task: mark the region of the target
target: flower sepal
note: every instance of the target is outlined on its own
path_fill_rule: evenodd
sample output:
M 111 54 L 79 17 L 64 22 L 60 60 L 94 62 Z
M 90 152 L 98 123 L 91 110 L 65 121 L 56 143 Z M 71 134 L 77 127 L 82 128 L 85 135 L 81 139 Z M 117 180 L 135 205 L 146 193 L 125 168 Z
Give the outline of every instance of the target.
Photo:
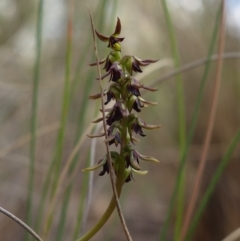
M 106 172 L 109 173 L 109 168 L 107 158 L 108 160 L 108 158 L 107 154 L 106 154 L 103 159 L 100 160 L 97 164 L 87 168 L 83 169 L 82 172 L 93 171 L 94 171 L 99 168 L 102 167 L 103 167 L 103 169 L 99 174 L 99 176 L 103 176 Z M 120 156 L 119 155 L 117 152 L 113 151 L 110 152 L 111 158 L 111 159 L 114 171 L 116 172 L 117 164 L 119 161 Z
M 141 70 L 140 66 L 146 66 L 152 63 L 154 63 L 158 61 L 159 60 L 149 60 L 151 59 L 142 60 L 136 57 L 136 56 L 127 55 L 122 58 L 121 63 L 126 69 L 130 76 L 132 76 L 132 71 L 141 73 L 142 72 L 142 68 Z
M 121 120 L 123 118 L 127 117 L 129 114 L 129 112 L 122 99 L 118 99 L 120 100 L 117 100 L 115 104 L 112 108 L 110 112 L 108 113 L 107 118 L 107 123 L 110 127 L 113 122 Z
M 121 51 L 121 45 L 118 43 L 121 42 L 125 39 L 123 38 L 118 37 L 121 32 L 121 23 L 119 18 L 118 17 L 114 33 L 110 36 L 106 36 L 100 33 L 96 30 L 95 31 L 96 34 L 100 40 L 104 42 L 108 42 L 108 46 L 106 47 L 109 47 L 116 51 Z
M 122 129 L 120 124 L 116 121 L 115 122 L 114 121 L 110 127 L 109 127 L 107 131 L 108 133 L 108 138 L 104 140 L 106 141 L 104 142 L 108 142 L 109 144 L 110 145 L 114 143 L 116 147 L 121 143 L 121 129 Z

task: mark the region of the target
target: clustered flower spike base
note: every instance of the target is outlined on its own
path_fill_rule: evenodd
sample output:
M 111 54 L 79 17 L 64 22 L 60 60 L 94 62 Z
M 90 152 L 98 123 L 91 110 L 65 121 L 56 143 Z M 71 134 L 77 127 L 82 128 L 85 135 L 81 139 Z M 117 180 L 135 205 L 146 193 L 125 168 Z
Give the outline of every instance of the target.
M 133 173 L 144 175 L 148 171 L 142 171 L 140 167 L 139 159 L 146 161 L 159 162 L 158 160 L 152 157 L 142 155 L 134 148 L 134 144 L 137 139 L 134 136 L 134 134 L 144 137 L 145 135 L 142 129 L 156 129 L 161 127 L 161 125 L 149 125 L 139 118 L 136 113 L 141 111 L 143 107 L 147 107 L 149 105 L 156 105 L 157 103 L 145 100 L 141 96 L 140 90 L 143 89 L 153 92 L 157 90 L 143 85 L 133 77 L 133 72 L 142 72 L 141 67 L 149 65 L 150 63 L 154 63 L 158 60 L 143 60 L 131 55 L 127 55 L 121 58 L 121 47 L 120 43 L 125 39 L 117 36 L 119 36 L 121 32 L 121 23 L 119 18 L 118 18 L 115 31 L 111 36 L 104 36 L 95 30 L 96 34 L 101 41 L 108 42 L 108 47 L 112 49 L 110 53 L 106 58 L 99 62 L 99 64 L 104 64 L 104 68 L 107 72 L 102 77 L 102 79 L 109 77 L 110 86 L 103 93 L 106 98 L 105 105 L 111 101 L 115 102 L 111 109 L 105 109 L 106 115 L 106 122 L 108 126 L 107 133 L 108 138 L 104 140 L 110 145 L 115 144 L 115 146 L 120 145 L 120 151 L 111 151 L 110 154 L 113 168 L 117 178 L 119 178 L 125 182 L 129 182 L 133 177 Z M 102 171 L 98 175 L 103 176 L 106 172 L 109 173 L 108 158 L 107 153 L 96 165 L 85 169 L 82 171 L 92 171 L 98 168 L 102 167 Z M 91 99 L 96 99 L 101 98 L 101 93 L 88 97 Z M 104 136 L 104 132 L 94 136 L 88 136 L 91 138 L 95 138 Z M 93 121 L 95 123 L 103 121 L 103 117 Z M 97 63 L 92 63 L 91 66 L 97 65 Z

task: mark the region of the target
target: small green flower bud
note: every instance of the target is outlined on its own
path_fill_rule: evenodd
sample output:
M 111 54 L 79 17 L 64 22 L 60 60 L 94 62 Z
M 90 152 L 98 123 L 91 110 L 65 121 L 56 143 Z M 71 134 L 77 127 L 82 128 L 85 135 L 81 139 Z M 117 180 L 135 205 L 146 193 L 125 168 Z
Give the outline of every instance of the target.
M 108 37 L 103 35 L 96 30 L 95 31 L 96 34 L 100 40 L 104 42 L 108 42 L 108 47 L 112 48 L 115 51 L 121 51 L 121 45 L 118 43 L 121 42 L 125 39 L 124 38 L 120 38 L 118 37 L 121 32 L 121 23 L 119 18 L 118 17 L 117 23 L 115 28 L 115 32 L 110 36 Z

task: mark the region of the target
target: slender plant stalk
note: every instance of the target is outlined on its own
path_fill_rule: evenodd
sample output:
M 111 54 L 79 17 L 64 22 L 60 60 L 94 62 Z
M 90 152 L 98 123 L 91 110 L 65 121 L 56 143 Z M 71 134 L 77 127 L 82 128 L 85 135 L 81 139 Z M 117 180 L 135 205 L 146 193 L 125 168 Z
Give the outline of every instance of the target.
M 124 181 L 118 178 L 116 183 L 115 185 L 114 174 L 115 176 L 114 171 L 112 165 L 111 155 L 109 149 L 109 145 L 107 141 L 106 144 L 106 149 L 108 158 L 107 158 L 109 169 L 111 183 L 116 206 L 117 208 L 119 217 L 125 233 L 126 237 L 128 241 L 132 241 L 130 234 L 126 225 L 124 217 L 122 213 L 120 203 L 118 197 L 118 192 L 119 194 L 121 193 L 117 191 L 117 188 L 121 189 L 123 187 L 117 187 L 117 184 L 122 186 L 125 180 Z M 103 93 L 102 78 L 100 69 L 98 53 L 96 41 L 95 30 L 91 13 L 89 8 L 89 13 L 91 21 L 91 25 L 93 36 L 94 43 L 94 47 L 96 58 L 98 73 L 99 82 L 101 95 L 101 101 L 103 120 L 103 124 L 105 136 L 105 140 L 106 139 L 108 138 L 107 131 L 106 118 L 105 111 L 104 98 Z M 125 145 L 120 145 L 123 146 Z
M 26 221 L 28 224 L 32 223 L 32 200 L 33 194 L 35 167 L 35 160 L 36 138 L 37 115 L 38 90 L 40 73 L 41 46 L 42 44 L 42 27 L 43 9 L 43 5 L 44 1 L 43 0 L 39 0 L 38 7 L 37 29 L 36 34 L 36 57 L 34 71 L 33 83 L 32 104 L 31 130 L 30 152 L 29 178 L 28 182 L 27 215 Z M 27 232 L 26 239 L 28 241 L 30 237 Z
M 20 225 L 37 240 L 39 241 L 43 241 L 30 227 L 18 218 L 11 213 L 5 209 L 1 207 L 0 208 L 0 212 L 1 212 L 5 215 L 7 216 Z
M 184 148 L 186 144 L 186 127 L 185 114 L 184 95 L 184 91 L 182 77 L 179 73 L 177 76 L 176 74 L 177 92 L 178 113 L 179 121 L 179 134 L 180 156 L 180 160 L 182 157 Z M 180 65 L 180 60 L 177 45 L 176 39 L 172 22 L 170 14 L 165 0 L 162 0 L 162 5 L 168 29 L 171 48 L 174 59 L 175 68 L 178 68 Z M 179 236 L 181 227 L 183 212 L 184 203 L 185 177 L 184 179 L 185 174 L 186 173 L 182 172 L 179 180 L 178 198 L 177 205 L 177 214 L 174 240 L 177 241 Z
M 232 154 L 236 148 L 240 141 L 240 130 L 239 128 L 235 136 L 229 146 L 226 152 L 226 153 L 220 162 L 208 186 L 207 190 L 206 190 L 202 199 L 200 203 L 197 208 L 192 221 L 190 225 L 186 236 L 185 241 L 190 241 L 192 237 L 194 231 L 202 215 L 215 188 L 218 183 L 219 180 L 229 161 Z M 236 240 L 234 239 L 229 239 L 229 241 L 232 240 Z M 227 238 L 226 241 L 228 240 Z
M 176 198 L 178 189 L 179 189 L 179 180 L 184 169 L 185 164 L 187 159 L 187 155 L 190 145 L 196 126 L 198 116 L 200 107 L 202 101 L 204 89 L 206 82 L 207 76 L 209 72 L 210 66 L 210 59 L 214 49 L 215 42 L 216 42 L 219 19 L 221 7 L 220 6 L 218 13 L 216 17 L 215 25 L 209 49 L 208 56 L 208 60 L 206 64 L 201 82 L 196 100 L 192 119 L 191 120 L 187 142 L 180 163 L 180 165 L 177 176 L 173 192 L 168 209 L 167 216 L 163 225 L 163 226 L 160 237 L 160 241 L 164 241 L 166 238 L 167 230 L 169 225 L 170 219 L 172 213 Z
M 219 41 L 218 52 L 219 58 L 217 64 L 216 75 L 213 92 L 213 97 L 211 106 L 211 110 L 208 125 L 202 153 L 194 185 L 193 190 L 184 221 L 183 227 L 181 235 L 180 240 L 184 240 L 184 238 L 187 232 L 196 203 L 198 196 L 204 169 L 206 164 L 208 151 L 209 149 L 212 133 L 214 125 L 217 107 L 220 85 L 222 69 L 222 64 L 223 60 L 221 57 L 224 49 L 225 39 L 225 1 L 223 0 L 222 3 L 221 20 L 219 37 Z
M 112 214 L 115 209 L 116 205 L 116 200 L 114 196 L 113 196 L 109 205 L 105 212 L 101 218 L 98 222 L 94 227 L 93 229 L 92 229 L 82 237 L 76 240 L 77 241 L 87 241 L 91 239 L 103 226 Z M 122 182 L 118 182 L 118 180 L 116 184 L 116 188 L 118 195 L 119 196 L 120 196 L 122 188 Z

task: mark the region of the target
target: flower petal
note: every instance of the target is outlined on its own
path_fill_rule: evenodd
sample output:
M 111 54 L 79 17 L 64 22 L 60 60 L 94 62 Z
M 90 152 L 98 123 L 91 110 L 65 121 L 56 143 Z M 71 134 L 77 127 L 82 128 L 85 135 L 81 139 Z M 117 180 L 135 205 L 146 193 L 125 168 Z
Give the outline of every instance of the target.
M 149 105 L 153 105 L 154 106 L 158 104 L 158 102 L 154 102 L 148 101 L 144 99 L 140 96 L 138 96 L 138 99 L 141 100 L 142 103 Z
M 149 156 L 145 156 L 141 154 L 135 150 L 136 155 L 141 159 L 145 161 L 149 161 L 157 163 L 161 162 L 160 161 L 153 157 Z
M 104 140 L 105 143 L 112 141 L 115 137 L 114 135 L 110 135 L 107 139 Z
M 90 138 L 95 138 L 102 137 L 106 134 L 104 133 L 98 133 L 100 134 L 92 135 L 86 135 Z
M 145 59 L 147 60 L 141 60 L 141 63 L 148 63 L 148 64 L 157 62 L 158 60 L 159 59 L 155 60 Z
M 149 172 L 147 170 L 145 171 L 136 170 L 133 168 L 132 167 L 132 172 L 136 173 L 140 175 L 145 175 Z
M 142 86 L 140 87 L 149 91 L 154 92 L 158 90 L 159 89 L 156 89 L 144 86 L 143 84 Z
M 97 123 L 103 121 L 103 117 L 101 117 L 97 119 L 93 121 L 91 122 L 93 123 Z
M 142 128 L 149 129 L 150 130 L 154 129 L 158 129 L 162 127 L 164 125 L 151 125 L 145 124 L 147 125 L 142 126 Z
M 148 129 L 157 129 L 162 127 L 162 125 L 150 125 L 145 123 L 145 122 L 138 118 L 137 121 L 138 125 L 143 128 Z
M 129 159 L 131 167 L 132 167 L 137 170 L 140 170 L 140 166 L 139 166 L 137 157 L 135 156 L 134 155 L 133 151 L 131 151 Z
M 141 141 L 137 138 L 133 136 L 131 136 L 132 141 L 138 142 Z
M 106 58 L 105 58 L 99 62 L 98 63 L 99 65 L 103 64 L 106 60 Z M 91 63 L 88 65 L 92 66 L 96 66 L 97 65 L 97 61 L 96 63 Z
M 101 98 L 101 93 L 99 93 L 97 94 L 88 96 L 90 97 L 88 98 L 93 100 Z
M 117 23 L 115 28 L 115 32 L 113 34 L 114 37 L 117 37 L 121 32 L 121 22 L 119 18 L 117 18 Z
M 95 32 L 98 37 L 101 41 L 105 42 L 109 41 L 109 37 L 105 36 L 101 34 L 96 30 L 95 31 Z
M 93 171 L 104 165 L 105 162 L 103 161 L 93 166 L 83 169 L 82 168 L 82 172 Z

